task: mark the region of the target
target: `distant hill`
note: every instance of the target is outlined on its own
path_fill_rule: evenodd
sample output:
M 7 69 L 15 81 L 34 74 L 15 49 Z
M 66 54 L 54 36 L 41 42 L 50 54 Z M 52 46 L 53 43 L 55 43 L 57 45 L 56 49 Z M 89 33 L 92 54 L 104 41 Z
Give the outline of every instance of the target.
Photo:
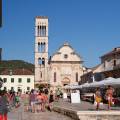
M 5 61 L 0 61 L 0 71 L 3 70 L 7 69 L 5 68 L 10 69 L 22 69 L 23 68 L 31 70 L 33 73 L 34 71 L 34 64 L 26 62 L 22 60 L 3 60 Z

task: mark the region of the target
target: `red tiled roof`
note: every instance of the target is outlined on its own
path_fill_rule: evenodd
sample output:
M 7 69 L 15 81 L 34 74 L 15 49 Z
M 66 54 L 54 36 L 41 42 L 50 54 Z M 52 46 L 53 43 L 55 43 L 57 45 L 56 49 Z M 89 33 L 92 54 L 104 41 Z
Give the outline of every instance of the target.
M 34 72 L 30 71 L 32 70 L 24 69 L 16 69 L 12 70 L 8 69 L 6 69 L 0 73 L 2 74 L 0 75 L 11 75 L 9 74 L 16 75 L 34 75 Z
M 116 54 L 120 53 L 120 47 L 116 47 L 118 48 L 114 48 L 112 51 L 107 53 L 102 56 L 101 57 L 101 58 L 115 54 Z

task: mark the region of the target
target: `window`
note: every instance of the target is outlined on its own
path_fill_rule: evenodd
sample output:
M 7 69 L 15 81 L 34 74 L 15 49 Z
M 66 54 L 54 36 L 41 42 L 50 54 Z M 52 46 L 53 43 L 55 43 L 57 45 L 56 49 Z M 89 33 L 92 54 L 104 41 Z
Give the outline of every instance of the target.
M 30 87 L 27 87 L 28 92 L 30 89 Z
M 68 57 L 68 55 L 66 54 L 64 54 L 64 58 L 67 59 Z
M 14 78 L 11 78 L 11 83 L 14 83 Z
M 42 63 L 42 59 L 40 57 L 38 60 L 38 64 L 41 65 Z
M 3 82 L 6 83 L 7 82 L 7 78 L 3 78 Z
M 30 83 L 30 78 L 27 78 L 27 83 Z
M 76 82 L 78 82 L 78 73 L 76 73 Z
M 7 90 L 6 86 L 5 88 L 4 86 L 4 90 Z
M 11 90 L 14 91 L 14 87 L 11 87 Z
M 18 88 L 18 92 L 22 92 L 21 88 L 19 86 Z
M 40 72 L 40 76 L 42 79 L 42 72 Z
M 56 82 L 56 72 L 54 72 L 54 82 Z
M 116 66 L 116 60 L 113 61 L 113 66 Z
M 42 65 L 45 65 L 45 58 L 42 58 Z
M 21 83 L 22 82 L 22 78 L 18 78 L 18 82 Z
M 106 66 L 106 62 L 104 62 L 104 69 Z

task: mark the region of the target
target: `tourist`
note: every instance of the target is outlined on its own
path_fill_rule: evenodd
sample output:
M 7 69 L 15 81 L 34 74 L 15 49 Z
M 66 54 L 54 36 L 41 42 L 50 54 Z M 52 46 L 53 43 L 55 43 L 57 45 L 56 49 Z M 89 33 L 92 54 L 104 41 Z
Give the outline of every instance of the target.
M 101 99 L 102 101 L 101 95 L 100 88 L 97 88 L 95 94 L 95 98 L 96 106 L 96 110 L 99 110 Z
M 42 112 L 46 111 L 45 110 L 45 108 L 48 98 L 46 94 L 45 94 L 43 90 L 41 91 L 42 99 Z
M 40 112 L 42 109 L 42 103 L 43 105 L 42 101 L 43 103 L 43 98 L 41 92 L 41 90 L 37 96 L 37 104 L 36 102 L 37 106 L 37 112 Z
M 44 90 L 44 92 L 47 96 L 49 92 L 48 90 L 48 86 L 46 86 Z
M 26 113 L 29 109 L 29 100 L 30 98 L 28 92 L 26 92 L 23 99 L 24 105 L 24 110 Z
M 31 90 L 30 96 L 30 100 L 31 110 L 34 114 L 35 111 L 35 106 L 36 100 L 36 96 L 34 92 L 34 90 Z
M 15 95 L 15 104 L 16 108 L 19 107 L 20 103 L 20 97 L 18 91 Z
M 0 120 L 7 120 L 8 106 L 8 100 L 6 95 L 6 91 L 2 90 L 4 91 L 0 91 Z
M 56 92 L 57 100 L 58 101 L 60 97 L 61 92 L 59 88 L 58 88 Z
M 106 98 L 108 102 L 108 109 L 109 111 L 112 104 L 113 96 L 114 90 L 112 86 L 108 86 L 108 89 L 106 91 Z
M 49 103 L 48 110 L 50 110 L 51 112 L 53 105 L 54 99 L 54 95 L 52 89 L 50 92 L 49 99 Z

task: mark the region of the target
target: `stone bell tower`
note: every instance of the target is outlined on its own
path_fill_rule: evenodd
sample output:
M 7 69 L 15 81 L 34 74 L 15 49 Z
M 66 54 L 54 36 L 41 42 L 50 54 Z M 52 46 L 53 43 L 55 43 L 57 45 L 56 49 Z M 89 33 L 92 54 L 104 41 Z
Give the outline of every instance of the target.
M 44 16 L 37 16 L 35 19 L 35 84 L 44 84 L 48 83 L 48 17 Z

